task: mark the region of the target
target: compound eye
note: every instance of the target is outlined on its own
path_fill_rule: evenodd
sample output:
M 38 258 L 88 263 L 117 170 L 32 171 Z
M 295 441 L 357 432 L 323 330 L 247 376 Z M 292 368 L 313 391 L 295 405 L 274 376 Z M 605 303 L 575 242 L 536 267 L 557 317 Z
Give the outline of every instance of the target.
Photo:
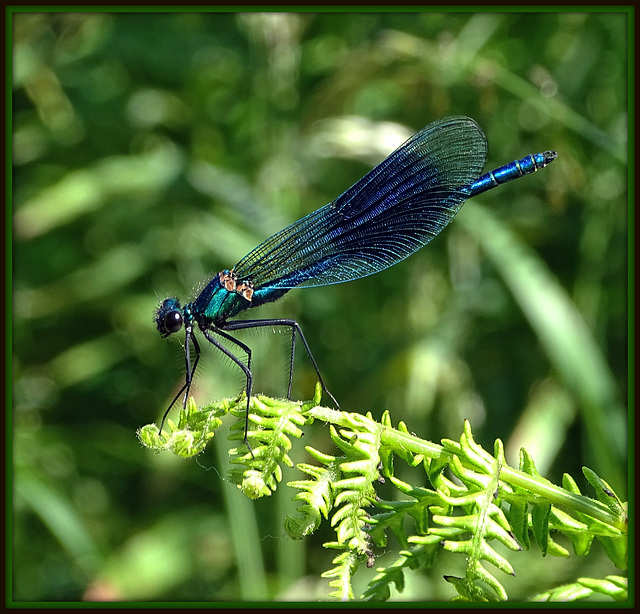
M 175 333 L 179 331 L 183 324 L 183 318 L 182 313 L 178 310 L 170 310 L 164 317 L 163 323 L 165 331 L 169 334 Z

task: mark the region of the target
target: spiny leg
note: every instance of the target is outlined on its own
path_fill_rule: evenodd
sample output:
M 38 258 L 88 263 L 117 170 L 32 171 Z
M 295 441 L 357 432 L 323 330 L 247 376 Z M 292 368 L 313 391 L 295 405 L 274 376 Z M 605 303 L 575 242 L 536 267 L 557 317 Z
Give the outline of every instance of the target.
M 184 347 L 185 355 L 185 383 L 172 401 L 168 408 L 163 415 L 159 430 L 161 432 L 166 418 L 169 412 L 184 391 L 183 409 L 185 408 L 196 368 L 200 357 L 200 348 L 196 338 L 192 333 L 192 327 L 188 325 L 185 329 L 185 343 Z M 192 341 L 195 353 L 195 358 L 192 369 L 191 364 L 190 345 Z
M 196 337 L 192 333 L 192 329 L 189 325 L 185 337 L 185 351 L 186 373 L 186 389 L 183 401 L 183 409 L 186 408 L 188 397 L 194 376 L 201 353 L 199 344 Z M 191 359 L 190 349 L 189 345 L 191 341 L 193 344 L 195 354 L 195 358 L 192 369 L 190 365 Z
M 288 398 L 290 399 L 293 371 L 294 348 L 296 333 L 302 341 L 306 351 L 310 359 L 322 388 L 332 400 L 337 409 L 339 406 L 335 398 L 328 389 L 323 380 L 316 362 L 311 352 L 310 348 L 298 323 L 292 319 L 265 319 L 263 320 L 244 320 L 225 322 L 223 326 L 224 330 L 229 331 L 263 327 L 275 326 L 288 327 L 292 329 L 292 345 L 289 382 L 288 391 Z M 237 342 L 234 338 L 230 339 Z M 219 328 L 216 332 L 220 332 Z
M 247 401 L 245 419 L 244 437 L 243 441 L 251 453 L 252 458 L 254 458 L 254 454 L 248 439 L 249 412 L 253 378 L 251 371 L 251 363 L 252 353 L 250 348 L 242 342 L 216 327 L 213 331 L 237 346 L 243 350 L 247 356 L 247 366 L 238 357 L 225 347 L 206 330 L 202 330 L 205 338 L 228 357 L 244 372 L 246 379 L 246 391 Z
M 294 362 L 295 352 L 295 346 L 296 328 L 291 326 L 292 335 L 291 336 L 290 368 L 289 375 L 288 389 L 287 394 L 287 399 L 291 400 L 292 381 L 293 373 Z

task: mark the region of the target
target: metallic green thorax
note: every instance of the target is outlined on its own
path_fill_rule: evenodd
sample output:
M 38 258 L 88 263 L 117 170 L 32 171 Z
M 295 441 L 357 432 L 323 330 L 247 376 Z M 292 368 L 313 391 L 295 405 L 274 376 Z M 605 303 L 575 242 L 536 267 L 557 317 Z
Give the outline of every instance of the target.
M 226 320 L 251 307 L 250 293 L 237 291 L 236 284 L 229 281 L 233 279 L 229 270 L 216 274 L 192 304 L 192 312 L 196 318 L 203 317 L 214 324 L 220 324 Z

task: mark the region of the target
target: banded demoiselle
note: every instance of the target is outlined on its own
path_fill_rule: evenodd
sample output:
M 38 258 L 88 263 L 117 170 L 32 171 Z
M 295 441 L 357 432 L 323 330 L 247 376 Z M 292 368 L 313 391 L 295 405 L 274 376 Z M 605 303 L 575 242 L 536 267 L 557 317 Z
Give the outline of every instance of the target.
M 300 338 L 315 370 L 323 390 L 337 403 L 325 385 L 307 342 L 297 322 L 292 319 L 229 320 L 244 311 L 278 299 L 293 288 L 319 286 L 350 281 L 379 272 L 403 260 L 431 241 L 451 221 L 466 199 L 545 167 L 557 157 L 556 151 L 532 154 L 480 176 L 487 156 L 487 137 L 474 120 L 460 115 L 438 120 L 419 131 L 334 201 L 297 221 L 269 238 L 240 260 L 232 269 L 221 271 L 212 278 L 194 301 L 182 306 L 176 298 L 166 298 L 155 312 L 155 323 L 163 338 L 176 333 L 184 326 L 186 377 L 184 384 L 164 414 L 160 429 L 170 409 L 183 393 L 185 406 L 200 355 L 200 347 L 194 332 L 195 324 L 207 340 L 232 360 L 246 376 L 247 413 L 245 420 L 244 443 L 251 449 L 247 440 L 249 404 L 253 386 L 251 349 L 229 333 L 244 329 L 270 326 L 291 329 L 291 351 L 287 399 L 291 394 L 296 335 Z M 215 337 L 231 343 L 247 356 L 246 364 Z M 191 365 L 191 343 L 196 357 Z

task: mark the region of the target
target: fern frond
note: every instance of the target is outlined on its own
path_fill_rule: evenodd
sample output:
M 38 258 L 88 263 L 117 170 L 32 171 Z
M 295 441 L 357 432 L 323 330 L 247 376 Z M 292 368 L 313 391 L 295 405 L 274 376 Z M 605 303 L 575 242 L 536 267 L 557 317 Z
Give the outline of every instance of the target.
M 620 576 L 608 576 L 604 579 L 580 578 L 574 583 L 566 584 L 544 592 L 532 597 L 529 601 L 542 602 L 571 602 L 592 597 L 596 595 L 602 595 L 619 602 L 624 602 L 629 599 L 628 588 L 628 579 Z
M 443 440 L 441 446 L 412 435 L 402 422 L 395 429 L 387 412 L 379 424 L 370 416 L 319 407 L 321 388 L 317 388 L 315 399 L 305 404 L 259 396 L 251 398 L 248 435 L 254 454 L 247 447 L 231 449 L 231 478 L 251 499 L 272 494 L 283 477 L 283 467 L 293 466 L 289 454 L 293 441 L 302 435 L 302 427 L 315 419 L 328 423 L 336 453 L 305 448 L 317 464 L 301 463 L 297 468 L 308 477 L 287 483 L 297 490 L 298 515 L 286 517 L 285 526 L 289 535 L 297 540 L 313 532 L 327 519 L 335 532 L 335 540 L 325 543 L 324 548 L 337 550 L 331 568 L 321 575 L 330 580 L 331 596 L 342 600 L 353 599 L 352 579 L 361 562 L 374 566 L 373 545 L 387 549 L 389 532 L 396 538 L 402 549 L 390 565 L 380 568 L 364 592 L 363 599 L 384 600 L 404 588 L 406 571 L 431 566 L 442 549 L 466 557 L 465 577 L 443 576 L 459 593 L 453 600 L 493 602 L 507 600 L 507 592 L 489 568 L 514 576 L 513 564 L 493 548 L 499 543 L 513 552 L 530 548 L 532 534 L 544 555 L 568 557 L 569 551 L 553 539 L 564 534 L 577 555 L 588 556 L 594 539 L 600 541 L 612 562 L 621 570 L 627 566 L 627 509 L 608 484 L 588 468 L 583 471 L 597 498 L 583 496 L 573 478 L 565 474 L 561 488 L 538 474 L 533 458 L 522 449 L 517 470 L 507 465 L 501 440 L 496 440 L 491 454 L 475 442 L 467 420 L 459 441 Z M 238 417 L 231 438 L 238 440 L 244 435 L 246 397 L 222 401 L 198 410 L 191 399 L 176 424 L 168 419 L 166 430 L 159 434 L 154 424 L 137 431 L 141 442 L 156 451 L 169 450 L 183 458 L 199 453 L 213 436 L 225 413 Z M 625 580 L 615 575 L 602 580 L 582 579 L 536 596 L 536 600 L 580 599 L 598 594 L 620 601 L 628 594 Z M 401 459 L 416 471 L 424 470 L 430 487 L 415 486 L 394 477 L 394 463 Z M 383 500 L 376 497 L 376 484 L 385 480 L 401 495 L 399 499 Z
M 339 433 L 332 425 L 331 437 L 336 446 L 342 450 L 344 457 L 340 463 L 341 479 L 333 483 L 332 488 L 335 494 L 334 506 L 336 510 L 331 519 L 331 524 L 336 532 L 337 542 L 342 545 L 346 544 L 359 555 L 369 552 L 369 535 L 367 531 L 369 516 L 367 510 L 377 498 L 373 485 L 379 478 L 379 468 L 380 461 L 378 453 L 381 427 L 368 416 L 353 415 L 350 428 L 341 429 Z
M 385 547 L 387 543 L 386 534 L 387 528 L 391 531 L 403 548 L 409 548 L 406 523 L 407 518 L 411 518 L 414 522 L 416 535 L 425 535 L 429 529 L 429 517 L 434 511 L 445 513 L 449 510 L 449 506 L 443 506 L 443 499 L 437 492 L 421 487 L 414 487 L 394 477 L 389 477 L 390 482 L 402 493 L 412 497 L 415 501 L 405 500 L 397 500 L 393 501 L 377 500 L 376 507 L 384 511 L 371 517 L 372 528 L 369 533 L 378 547 Z
M 306 451 L 325 466 L 320 467 L 302 463 L 297 465 L 298 469 L 311 476 L 312 480 L 301 480 L 289 482 L 287 486 L 301 490 L 292 500 L 304 502 L 297 508 L 302 517 L 287 516 L 285 520 L 285 528 L 290 537 L 294 539 L 299 539 L 314 532 L 320 524 L 323 516 L 327 520 L 334 503 L 334 494 L 332 485 L 341 478 L 340 461 L 334 456 L 326 455 L 307 446 Z
M 437 545 L 433 544 L 431 548 L 423 546 L 414 546 L 409 549 L 400 551 L 397 559 L 391 564 L 383 568 L 377 569 L 378 573 L 371 581 L 362 595 L 362 599 L 370 601 L 387 601 L 391 596 L 391 585 L 393 584 L 398 592 L 403 592 L 405 585 L 405 570 L 412 570 L 426 566 L 431 566 L 433 557 L 436 551 Z M 429 561 L 425 561 L 428 557 Z
M 476 445 L 468 431 L 462 435 L 459 445 L 446 441 L 445 448 L 458 450 L 450 463 L 451 470 L 467 488 L 466 494 L 453 496 L 440 492 L 441 498 L 448 504 L 462 510 L 462 515 L 446 515 L 434 514 L 432 522 L 441 526 L 432 528 L 430 533 L 444 537 L 443 548 L 451 552 L 463 553 L 467 558 L 465 579 L 448 578 L 463 599 L 484 600 L 489 601 L 507 599 L 506 591 L 495 577 L 483 567 L 482 560 L 490 563 L 506 574 L 515 575 L 512 565 L 488 543 L 494 539 L 514 551 L 522 550 L 513 535 L 505 515 L 500 506 L 498 493 L 510 493 L 512 489 L 500 482 L 501 458 L 501 447 L 497 446 L 498 458 L 494 458 Z M 495 595 L 488 592 L 480 583 L 484 583 L 493 589 Z
M 239 466 L 230 470 L 229 477 L 247 496 L 253 499 L 268 495 L 275 490 L 282 477 L 282 464 L 292 467 L 293 463 L 288 454 L 291 448 L 291 437 L 299 438 L 303 435 L 301 427 L 308 420 L 303 414 L 303 404 L 256 395 L 251 397 L 249 423 L 255 427 L 248 430 L 247 437 L 252 445 L 252 451 L 235 448 L 229 451 L 231 463 Z M 244 437 L 246 408 L 236 407 L 230 411 L 241 419 L 231 427 L 233 432 L 228 439 L 241 441 Z
M 345 547 L 335 542 L 324 543 L 324 548 L 334 548 L 342 551 L 332 561 L 333 567 L 321 574 L 321 577 L 331 579 L 328 585 L 336 589 L 329 595 L 342 601 L 353 600 L 354 596 L 351 579 L 355 574 L 359 566 L 359 556 L 352 550 L 345 550 Z

